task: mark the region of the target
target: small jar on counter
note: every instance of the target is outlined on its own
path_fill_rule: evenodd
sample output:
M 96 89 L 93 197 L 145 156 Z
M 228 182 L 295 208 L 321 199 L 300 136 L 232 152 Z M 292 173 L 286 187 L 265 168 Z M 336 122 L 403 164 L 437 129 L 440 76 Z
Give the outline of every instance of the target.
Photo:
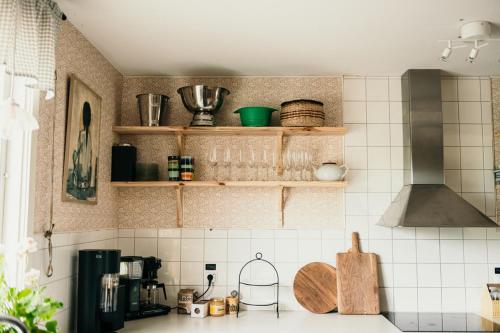
M 210 301 L 210 306 L 209 308 L 210 316 L 216 317 L 220 317 L 225 315 L 225 303 L 223 298 L 212 298 Z

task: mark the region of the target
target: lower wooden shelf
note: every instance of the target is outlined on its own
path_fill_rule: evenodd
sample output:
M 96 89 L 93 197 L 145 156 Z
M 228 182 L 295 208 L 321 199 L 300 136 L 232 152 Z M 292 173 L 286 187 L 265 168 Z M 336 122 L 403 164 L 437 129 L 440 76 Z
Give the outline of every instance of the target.
M 345 181 L 188 181 L 184 182 L 168 181 L 143 181 L 121 182 L 116 182 L 111 182 L 113 187 L 125 188 L 130 187 L 189 187 L 291 187 L 298 188 L 296 187 L 315 188 L 319 187 L 324 188 L 341 188 L 346 186 L 347 182 Z
M 143 181 L 121 182 L 116 181 L 111 183 L 112 187 L 121 188 L 171 188 L 176 190 L 177 212 L 177 227 L 183 227 L 183 188 L 190 188 L 213 187 L 258 187 L 275 188 L 279 190 L 280 198 L 280 223 L 283 228 L 284 224 L 284 210 L 286 202 L 286 195 L 285 190 L 288 188 L 342 188 L 347 185 L 347 181 L 188 181 L 184 182 L 170 181 Z

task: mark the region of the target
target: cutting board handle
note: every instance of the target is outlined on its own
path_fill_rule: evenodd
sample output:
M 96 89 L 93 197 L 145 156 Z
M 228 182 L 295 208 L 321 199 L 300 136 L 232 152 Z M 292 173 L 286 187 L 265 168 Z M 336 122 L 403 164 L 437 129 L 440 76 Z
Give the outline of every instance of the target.
M 352 235 L 352 247 L 351 249 L 352 253 L 360 253 L 359 239 L 359 235 L 358 232 L 353 232 Z

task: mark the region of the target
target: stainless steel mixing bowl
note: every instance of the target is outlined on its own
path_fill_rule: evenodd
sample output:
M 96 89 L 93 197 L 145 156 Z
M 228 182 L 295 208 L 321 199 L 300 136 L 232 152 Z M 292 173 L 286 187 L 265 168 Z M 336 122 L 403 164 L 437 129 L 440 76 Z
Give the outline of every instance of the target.
M 181 96 L 182 101 L 187 110 L 194 114 L 191 126 L 215 126 L 215 114 L 222 106 L 225 97 L 231 93 L 228 90 L 222 87 L 211 87 L 203 85 L 194 85 L 192 86 L 186 86 L 178 89 L 177 91 Z

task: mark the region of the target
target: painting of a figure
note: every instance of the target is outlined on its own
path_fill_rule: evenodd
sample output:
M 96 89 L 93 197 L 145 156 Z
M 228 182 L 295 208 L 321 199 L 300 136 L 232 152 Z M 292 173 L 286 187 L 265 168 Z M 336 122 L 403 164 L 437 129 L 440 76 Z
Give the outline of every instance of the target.
M 97 204 L 97 171 L 99 147 L 100 114 L 101 108 L 101 98 L 79 79 L 72 74 L 69 84 L 69 100 L 66 121 L 66 134 L 64 168 L 63 179 L 63 201 L 75 201 L 83 203 L 93 204 Z

